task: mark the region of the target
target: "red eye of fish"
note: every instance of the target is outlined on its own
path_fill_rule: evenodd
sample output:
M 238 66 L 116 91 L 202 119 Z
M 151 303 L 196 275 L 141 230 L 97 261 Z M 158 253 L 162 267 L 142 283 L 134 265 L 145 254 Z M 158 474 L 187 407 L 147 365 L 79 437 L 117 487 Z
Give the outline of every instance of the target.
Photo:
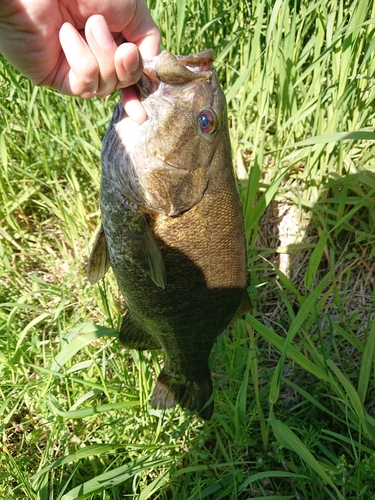
M 198 120 L 199 125 L 201 130 L 203 134 L 207 134 L 211 133 L 214 129 L 215 125 L 215 118 L 213 112 L 208 109 L 205 109 L 199 113 Z

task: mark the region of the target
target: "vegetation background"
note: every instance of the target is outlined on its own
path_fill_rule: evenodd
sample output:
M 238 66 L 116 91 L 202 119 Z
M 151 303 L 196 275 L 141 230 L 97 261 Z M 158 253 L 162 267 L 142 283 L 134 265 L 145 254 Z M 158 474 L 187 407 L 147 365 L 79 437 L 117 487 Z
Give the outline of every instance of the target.
M 375 499 L 375 402 L 374 379 L 375 330 L 374 307 L 375 227 L 374 101 L 375 95 L 375 2 L 360 0 L 261 0 L 232 2 L 228 0 L 149 0 L 150 10 L 162 33 L 164 47 L 175 53 L 194 53 L 212 46 L 216 52 L 216 67 L 227 96 L 232 147 L 244 209 L 249 256 L 250 293 L 253 310 L 217 340 L 210 360 L 215 386 L 215 415 L 208 423 L 178 408 L 166 411 L 150 408 L 149 398 L 162 361 L 158 352 L 140 353 L 119 348 L 115 333 L 123 306 L 112 274 L 98 287 L 89 287 L 84 273 L 93 236 L 99 224 L 98 201 L 101 141 L 118 96 L 88 102 L 59 95 L 50 89 L 35 87 L 0 59 L 0 395 L 0 497 L 9 500 L 134 499 Z

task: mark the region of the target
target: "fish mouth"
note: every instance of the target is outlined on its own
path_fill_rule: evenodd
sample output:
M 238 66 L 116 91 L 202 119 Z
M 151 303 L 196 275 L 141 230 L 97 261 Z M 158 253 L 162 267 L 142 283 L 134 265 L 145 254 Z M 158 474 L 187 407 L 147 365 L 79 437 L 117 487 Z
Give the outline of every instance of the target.
M 211 73 L 213 68 L 214 54 L 214 49 L 208 49 L 203 51 L 196 55 L 189 55 L 185 56 L 181 55 L 179 56 L 175 56 L 178 61 L 186 67 L 189 71 L 193 72 L 197 78 L 207 77 L 207 73 Z
M 186 84 L 203 80 L 210 82 L 212 77 L 214 56 L 214 49 L 208 49 L 196 54 L 175 56 L 166 50 L 162 51 L 159 55 L 151 59 L 144 61 L 143 75 L 137 86 L 139 92 L 139 96 L 141 101 L 145 99 L 156 91 L 161 83 L 178 86 L 186 85 Z

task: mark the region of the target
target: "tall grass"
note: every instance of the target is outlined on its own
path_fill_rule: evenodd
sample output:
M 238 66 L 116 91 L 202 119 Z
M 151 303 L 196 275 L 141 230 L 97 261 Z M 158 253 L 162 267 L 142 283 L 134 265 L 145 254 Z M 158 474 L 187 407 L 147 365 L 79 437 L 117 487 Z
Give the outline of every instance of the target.
M 249 261 L 249 292 L 253 310 L 217 340 L 210 360 L 215 388 L 215 415 L 208 423 L 177 408 L 166 411 L 150 407 L 149 400 L 161 362 L 159 353 L 129 351 L 119 347 L 116 337 L 123 304 L 111 272 L 99 287 L 90 287 L 84 276 L 92 238 L 99 224 L 98 198 L 101 142 L 117 96 L 102 100 L 85 101 L 61 96 L 50 90 L 36 88 L 0 59 L 0 377 L 1 415 L 0 496 L 7 499 L 169 499 L 325 498 L 365 499 L 374 497 L 375 449 L 374 382 L 375 327 L 374 310 L 375 235 L 374 100 L 374 28 L 375 8 L 370 2 L 261 0 L 239 2 L 200 0 L 172 1 L 150 0 L 150 9 L 161 30 L 163 46 L 175 53 L 193 53 L 209 47 L 215 48 L 217 70 L 227 96 L 232 147 L 244 209 Z

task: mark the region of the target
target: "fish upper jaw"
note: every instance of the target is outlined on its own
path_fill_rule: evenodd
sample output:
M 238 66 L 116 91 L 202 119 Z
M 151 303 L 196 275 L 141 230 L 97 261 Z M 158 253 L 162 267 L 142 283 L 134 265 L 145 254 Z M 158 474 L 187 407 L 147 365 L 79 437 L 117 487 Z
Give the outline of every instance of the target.
M 143 76 L 137 85 L 141 102 L 150 95 L 156 92 L 161 84 L 165 84 L 180 87 L 191 82 L 204 81 L 211 82 L 213 71 L 214 52 L 211 48 L 196 55 L 176 56 L 165 50 L 155 57 L 144 61 L 144 65 Z

